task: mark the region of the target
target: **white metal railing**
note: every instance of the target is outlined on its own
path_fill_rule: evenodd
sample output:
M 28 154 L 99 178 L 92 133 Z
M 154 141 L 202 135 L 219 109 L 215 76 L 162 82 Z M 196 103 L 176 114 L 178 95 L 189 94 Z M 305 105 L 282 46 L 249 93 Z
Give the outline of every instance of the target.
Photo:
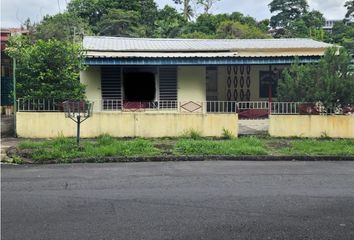
M 179 112 L 202 113 L 244 113 L 244 115 L 256 113 L 282 115 L 311 114 L 305 112 L 307 108 L 315 106 L 320 109 L 316 112 L 313 112 L 312 114 L 341 114 L 341 112 L 335 108 L 331 108 L 317 107 L 316 103 L 288 102 L 249 101 L 245 102 L 227 101 L 182 101 L 145 101 L 137 102 L 125 101 L 118 99 L 102 99 L 91 101 L 94 103 L 94 107 L 93 111 L 170 111 Z M 62 101 L 51 99 L 39 99 L 35 98 L 29 99 L 21 98 L 17 100 L 17 111 L 24 112 L 60 112 L 64 111 Z
M 246 101 L 242 102 L 238 102 L 238 108 L 239 110 L 258 109 L 265 109 L 265 110 L 269 109 L 269 102 L 267 101 Z
M 176 101 L 126 101 L 115 99 L 102 99 L 100 104 L 102 112 L 103 111 L 123 111 L 154 110 L 177 110 L 178 108 L 178 102 Z
M 300 111 L 299 105 L 300 107 L 301 102 L 272 102 L 271 105 L 271 114 L 278 115 L 292 115 L 299 114 L 299 109 Z
M 118 99 L 104 99 L 100 100 L 95 100 L 101 102 L 97 105 L 101 107 L 100 110 L 103 111 L 120 111 L 122 108 L 122 100 Z
M 26 111 L 33 112 L 52 112 L 63 111 L 62 102 L 54 99 L 48 99 L 30 98 L 32 99 L 19 98 L 17 101 L 17 111 L 26 112 Z

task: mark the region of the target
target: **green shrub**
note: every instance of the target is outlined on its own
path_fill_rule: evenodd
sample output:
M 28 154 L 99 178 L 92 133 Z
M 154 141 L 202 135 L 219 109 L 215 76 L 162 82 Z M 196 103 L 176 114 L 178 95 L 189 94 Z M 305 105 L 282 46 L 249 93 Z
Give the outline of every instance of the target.
M 194 140 L 201 139 L 202 137 L 202 133 L 200 131 L 193 129 L 188 129 L 190 130 L 186 130 L 183 134 L 182 137 L 185 138 L 189 138 Z
M 99 145 L 103 145 L 112 144 L 114 140 L 114 138 L 108 134 L 103 134 L 97 137 L 97 144 Z
M 235 138 L 235 137 L 230 130 L 223 128 L 222 133 L 222 138 L 225 139 L 230 140 Z

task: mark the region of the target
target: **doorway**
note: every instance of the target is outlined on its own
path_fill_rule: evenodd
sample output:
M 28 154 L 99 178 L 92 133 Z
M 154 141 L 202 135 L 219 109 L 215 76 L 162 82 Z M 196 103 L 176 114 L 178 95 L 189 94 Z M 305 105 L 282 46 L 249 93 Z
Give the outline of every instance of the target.
M 156 88 L 155 75 L 153 72 L 143 71 L 124 71 L 123 74 L 123 83 L 124 97 L 124 101 L 131 102 L 145 102 L 154 101 L 156 96 Z

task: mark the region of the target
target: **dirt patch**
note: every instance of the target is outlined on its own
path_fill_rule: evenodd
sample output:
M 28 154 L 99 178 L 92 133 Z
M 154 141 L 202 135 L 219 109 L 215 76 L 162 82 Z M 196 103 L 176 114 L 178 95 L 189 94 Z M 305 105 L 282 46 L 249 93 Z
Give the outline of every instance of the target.
M 173 151 L 175 142 L 173 141 L 163 141 L 165 142 L 154 143 L 154 147 L 158 148 L 161 151 L 162 155 L 173 155 Z
M 279 139 L 275 140 L 271 140 L 265 141 L 265 145 L 268 150 L 269 150 L 271 155 L 276 156 L 281 155 L 279 150 L 282 149 L 291 147 L 291 140 L 287 139 Z

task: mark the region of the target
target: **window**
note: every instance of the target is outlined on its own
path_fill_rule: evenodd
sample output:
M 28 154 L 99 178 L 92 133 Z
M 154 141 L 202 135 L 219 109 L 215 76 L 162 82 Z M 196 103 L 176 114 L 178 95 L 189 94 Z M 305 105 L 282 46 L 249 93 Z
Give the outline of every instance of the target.
M 124 72 L 123 76 L 124 94 L 124 100 L 127 101 L 154 101 L 155 99 L 156 92 L 155 75 L 153 72 Z

